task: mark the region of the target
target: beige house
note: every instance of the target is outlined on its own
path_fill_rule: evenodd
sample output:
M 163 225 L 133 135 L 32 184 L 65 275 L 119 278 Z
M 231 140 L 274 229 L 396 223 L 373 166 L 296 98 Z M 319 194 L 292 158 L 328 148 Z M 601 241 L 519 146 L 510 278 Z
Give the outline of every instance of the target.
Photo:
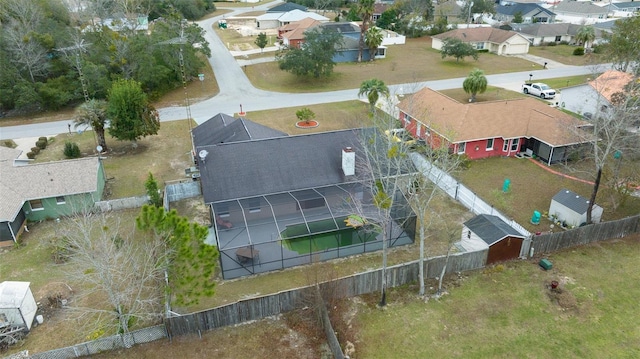
M 524 54 L 528 53 L 530 42 L 523 36 L 513 31 L 509 31 L 490 27 L 481 27 L 477 28 L 473 28 L 457 29 L 433 36 L 432 37 L 432 49 L 441 50 L 443 45 L 443 41 L 448 38 L 456 38 L 473 45 L 476 50 L 484 50 L 501 55 L 511 55 Z

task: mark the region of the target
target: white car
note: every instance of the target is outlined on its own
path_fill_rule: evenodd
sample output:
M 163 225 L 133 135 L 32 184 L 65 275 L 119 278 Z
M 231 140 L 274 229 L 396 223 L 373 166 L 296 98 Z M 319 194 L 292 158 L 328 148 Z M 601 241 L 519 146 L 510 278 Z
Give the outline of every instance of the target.
M 538 96 L 543 99 L 553 99 L 556 94 L 556 90 L 552 89 L 547 85 L 543 83 L 526 83 L 522 85 L 522 90 L 524 94 L 530 94 L 536 96 Z

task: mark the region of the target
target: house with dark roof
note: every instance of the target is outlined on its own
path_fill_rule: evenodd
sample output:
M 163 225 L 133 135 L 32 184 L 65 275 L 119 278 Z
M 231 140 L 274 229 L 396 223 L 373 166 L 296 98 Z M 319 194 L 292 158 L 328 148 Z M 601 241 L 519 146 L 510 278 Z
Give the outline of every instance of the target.
M 608 17 L 609 10 L 607 6 L 598 6 L 589 1 L 576 1 L 564 0 L 553 6 L 553 11 L 556 15 L 556 20 L 558 21 L 571 23 L 581 25 L 591 25 L 607 19 Z
M 551 43 L 558 43 L 563 41 L 572 44 L 576 42 L 575 37 L 582 25 L 573 24 L 566 22 L 564 23 L 558 23 L 548 24 L 544 23 L 524 24 L 511 24 L 512 30 L 518 32 L 529 40 L 532 45 L 536 46 Z M 596 38 L 593 43 L 598 43 L 602 38 L 602 31 L 599 29 L 595 29 Z
M 389 233 L 384 234 L 345 226 L 345 219 L 354 212 L 353 203 L 372 204 L 371 194 L 362 183 L 363 178 L 356 165 L 364 154 L 360 145 L 361 130 L 345 130 L 294 136 L 281 135 L 262 137 L 267 131 L 247 140 L 231 135 L 220 134 L 216 138 L 194 135 L 202 191 L 205 204 L 209 207 L 215 240 L 220 252 L 220 260 L 223 277 L 227 279 L 372 251 L 381 249 L 382 239 L 386 237 L 390 246 L 412 243 L 415 235 L 415 216 L 408 210 L 399 194 L 398 209 L 393 211 L 394 221 Z M 220 132 L 232 131 L 232 125 L 240 119 L 228 123 L 229 117 L 219 116 L 227 123 L 224 127 L 216 126 Z M 219 138 L 233 138 L 238 140 L 221 142 Z M 243 128 L 252 128 L 245 118 Z
M 589 200 L 572 191 L 566 189 L 562 189 L 552 198 L 549 209 L 549 216 L 556 221 L 561 223 L 565 226 L 577 227 L 586 223 Z M 595 223 L 600 223 L 603 212 L 603 208 L 594 203 L 592 211 L 592 221 Z
M 481 240 L 489 247 L 486 264 L 489 265 L 498 262 L 515 259 L 519 257 L 523 241 L 525 237 L 515 229 L 510 226 L 497 216 L 482 214 L 467 221 L 463 224 L 462 236 L 463 240 Z
M 17 239 L 24 229 L 27 221 L 36 221 L 70 215 L 93 207 L 96 202 L 101 200 L 105 184 L 105 174 L 100 160 L 95 157 L 85 158 L 63 161 L 29 164 L 18 160 L 21 150 L 0 146 L 0 245 L 12 245 Z
M 468 28 L 456 29 L 432 36 L 432 49 L 441 50 L 445 39 L 450 38 L 455 38 L 470 44 L 477 50 L 484 50 L 501 55 L 527 54 L 529 50 L 529 41 L 524 37 L 516 32 L 489 27 L 479 27 L 477 28 Z
M 285 2 L 283 3 L 275 6 L 266 10 L 266 13 L 285 13 L 294 10 L 299 10 L 305 12 L 309 9 L 305 6 L 291 2 Z
M 589 134 L 580 129 L 589 125 L 549 105 L 545 102 L 530 97 L 507 100 L 488 101 L 473 103 L 462 103 L 426 87 L 413 94 L 406 96 L 398 105 L 399 119 L 407 130 L 415 137 L 423 139 L 433 147 L 448 146 L 452 152 L 467 156 L 471 159 L 476 159 L 497 156 L 519 157 L 524 153 L 534 155 L 549 164 L 567 159 L 570 154 L 589 143 Z
M 539 4 L 533 3 L 515 3 L 517 4 L 501 5 L 496 6 L 496 13 L 494 17 L 495 20 L 506 23 L 512 23 L 515 17 L 515 15 L 519 13 L 522 17 L 524 23 L 554 23 L 556 15 L 553 11 L 546 9 Z

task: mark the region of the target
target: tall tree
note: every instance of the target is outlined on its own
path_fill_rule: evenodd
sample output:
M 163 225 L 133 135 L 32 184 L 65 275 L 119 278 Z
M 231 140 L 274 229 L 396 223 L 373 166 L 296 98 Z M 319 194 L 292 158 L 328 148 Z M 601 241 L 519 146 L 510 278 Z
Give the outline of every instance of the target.
M 70 304 L 70 310 L 78 315 L 78 320 L 84 325 L 91 325 L 90 332 L 95 331 L 96 325 L 112 334 L 127 333 L 133 325 L 143 326 L 157 323 L 162 317 L 163 285 L 164 280 L 161 265 L 164 261 L 160 244 L 135 238 L 134 234 L 121 226 L 118 219 L 103 213 L 97 214 L 87 212 L 65 219 L 60 229 L 61 237 L 58 247 L 66 253 L 71 263 L 69 275 L 84 284 L 78 294 L 82 297 L 91 297 L 92 301 L 78 300 Z M 80 306 L 76 303 L 96 303 L 96 299 L 102 299 L 107 303 L 88 306 Z M 149 253 L 160 254 L 154 256 Z
M 521 11 L 517 11 L 514 15 L 512 22 L 517 24 L 522 23 L 523 23 L 524 19 L 523 20 L 523 15 Z
M 483 71 L 476 68 L 470 72 L 469 76 L 464 80 L 463 84 L 463 88 L 466 93 L 471 95 L 469 102 L 475 102 L 477 93 L 483 93 L 486 91 L 488 83 Z
M 457 62 L 465 57 L 470 56 L 475 60 L 479 59 L 478 58 L 478 53 L 472 45 L 461 40 L 456 38 L 445 38 L 443 42 L 441 50 L 441 55 L 443 59 L 448 56 L 455 57 L 456 61 Z
M 216 247 L 205 243 L 208 233 L 208 227 L 194 223 L 190 223 L 186 217 L 179 216 L 175 210 L 166 212 L 163 207 L 157 207 L 145 204 L 136 220 L 137 228 L 148 232 L 158 241 L 162 242 L 165 248 L 161 256 L 166 260 L 162 266 L 168 275 L 169 281 L 167 290 L 175 300 L 175 304 L 183 306 L 194 305 L 198 303 L 200 298 L 213 296 L 216 283 L 214 275 L 219 253 Z
M 108 95 L 107 115 L 110 119 L 110 125 L 108 129 L 110 135 L 120 140 L 125 140 L 132 141 L 135 147 L 137 140 L 148 135 L 156 135 L 160 126 L 160 121 L 158 113 L 155 109 L 149 102 L 139 83 L 133 80 L 120 80 L 113 83 Z
M 74 124 L 75 128 L 82 126 L 90 126 L 96 134 L 98 144 L 102 147 L 103 151 L 108 151 L 105 135 L 105 128 L 107 124 L 107 101 L 92 99 L 87 102 L 82 103 L 76 110 L 76 116 L 74 120 Z
M 365 39 L 367 31 L 372 20 L 373 13 L 374 9 L 375 0 L 359 0 L 356 4 L 356 12 L 362 21 L 360 27 L 360 32 L 358 54 L 357 62 L 362 62 L 362 55 L 364 50 L 365 44 Z
M 323 30 L 313 29 L 305 32 L 305 40 L 300 49 L 296 48 L 291 48 L 284 50 L 276 56 L 280 69 L 290 72 L 297 76 L 311 76 L 315 78 L 328 77 L 333 73 L 333 68 L 335 65 L 333 58 L 337 51 L 342 45 L 342 35 L 339 33 L 326 28 L 321 29 Z
M 370 105 L 372 113 L 375 109 L 375 107 L 380 95 L 387 97 L 390 95 L 389 89 L 388 88 L 383 81 L 375 78 L 371 78 L 373 79 L 366 80 L 361 83 L 359 91 L 358 96 L 366 95 Z
M 383 38 L 383 34 L 379 27 L 372 26 L 367 30 L 365 38 L 365 43 L 369 51 L 370 61 L 375 61 L 375 57 L 377 52 L 378 47 L 382 44 Z
M 595 39 L 595 28 L 590 25 L 584 25 L 579 28 L 575 36 L 576 40 L 583 44 L 585 50 L 590 49 L 591 45 Z
M 640 75 L 640 45 L 640 16 L 634 16 L 623 19 L 620 19 L 615 22 L 611 33 L 604 33 L 603 36 L 608 43 L 606 47 L 606 55 L 609 60 L 613 62 L 616 68 L 625 72 L 630 70 Z
M 264 48 L 268 43 L 268 41 L 266 33 L 262 32 L 260 32 L 257 36 L 255 42 L 256 45 L 261 49 L 261 53 L 262 53 Z

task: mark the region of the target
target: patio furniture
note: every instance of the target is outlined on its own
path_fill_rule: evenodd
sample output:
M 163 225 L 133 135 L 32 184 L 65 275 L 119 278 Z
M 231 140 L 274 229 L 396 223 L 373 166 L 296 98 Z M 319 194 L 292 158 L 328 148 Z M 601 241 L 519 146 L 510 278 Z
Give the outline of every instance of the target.
M 255 260 L 259 260 L 259 250 L 255 249 L 254 249 L 250 246 L 245 246 L 247 247 L 242 247 L 236 250 L 236 256 L 238 260 L 241 264 L 244 264 L 255 261 Z

